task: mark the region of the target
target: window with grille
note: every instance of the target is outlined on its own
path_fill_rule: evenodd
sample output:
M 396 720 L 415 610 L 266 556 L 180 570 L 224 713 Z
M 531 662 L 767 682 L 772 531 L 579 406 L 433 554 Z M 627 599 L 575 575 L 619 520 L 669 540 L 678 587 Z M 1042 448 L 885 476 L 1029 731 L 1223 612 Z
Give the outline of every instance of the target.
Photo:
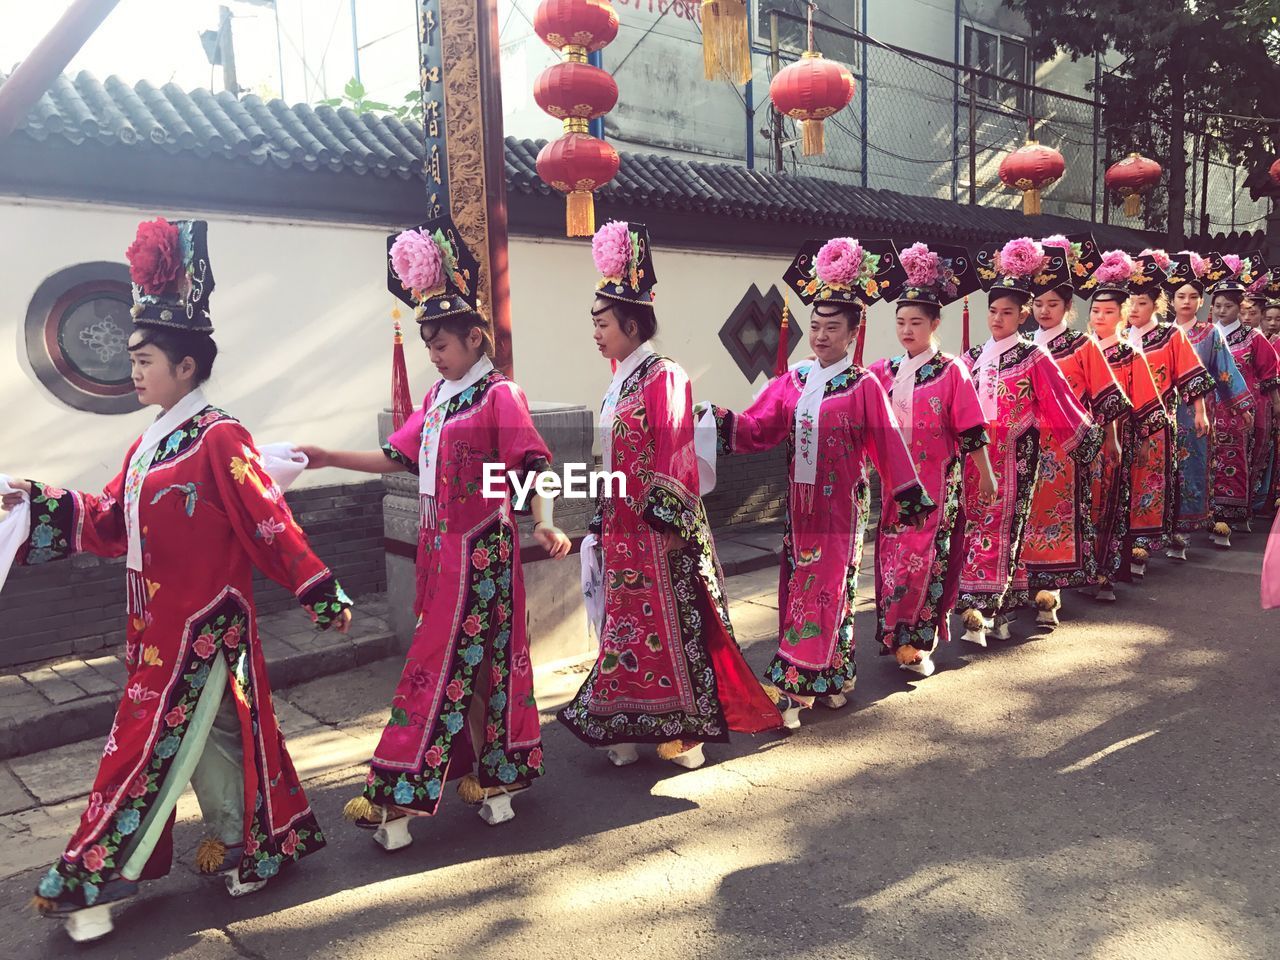
M 964 65 L 981 72 L 973 76 L 976 96 L 980 99 L 1020 111 L 1026 111 L 1028 100 L 1027 88 L 1018 84 L 1029 83 L 1029 56 L 1026 41 L 967 25 L 964 32 Z

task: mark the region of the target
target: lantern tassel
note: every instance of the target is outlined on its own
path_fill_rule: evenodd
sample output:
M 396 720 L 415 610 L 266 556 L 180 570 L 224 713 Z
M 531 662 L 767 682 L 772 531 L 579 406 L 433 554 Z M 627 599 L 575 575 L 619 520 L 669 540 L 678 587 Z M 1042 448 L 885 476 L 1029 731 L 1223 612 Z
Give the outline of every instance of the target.
M 410 388 L 400 322 L 396 318 L 394 325 L 392 374 L 392 418 L 393 426 L 397 431 L 413 413 L 413 402 Z M 400 313 L 397 307 L 396 314 Z
M 775 377 L 784 375 L 787 371 L 790 351 L 789 332 L 789 297 L 784 296 L 784 306 L 782 311 L 775 363 Z
M 970 333 L 969 331 L 970 325 L 969 299 L 966 295 L 963 299 L 962 322 L 962 348 L 966 353 L 970 348 Z
M 820 119 L 804 119 L 802 123 L 803 156 L 812 156 L 823 155 L 825 151 L 824 121 Z
M 1031 216 L 1040 215 L 1042 211 L 1041 202 L 1041 197 L 1039 189 L 1034 188 L 1023 192 L 1023 211 L 1024 215 Z
M 1134 193 L 1129 195 L 1124 198 L 1123 208 L 1125 215 L 1129 217 L 1137 217 L 1141 212 L 1141 198 L 1139 194 Z
M 592 192 L 586 191 L 574 191 L 567 194 L 566 203 L 566 224 L 568 237 L 588 237 L 593 236 L 595 229 L 594 197 Z
M 861 367 L 863 363 L 866 329 L 866 313 L 864 311 L 860 320 L 855 347 L 853 362 L 855 366 Z
M 702 39 L 704 58 L 704 73 L 707 80 L 714 80 L 724 77 L 738 84 L 745 84 L 752 76 L 747 7 L 743 0 L 703 0 L 701 7 Z

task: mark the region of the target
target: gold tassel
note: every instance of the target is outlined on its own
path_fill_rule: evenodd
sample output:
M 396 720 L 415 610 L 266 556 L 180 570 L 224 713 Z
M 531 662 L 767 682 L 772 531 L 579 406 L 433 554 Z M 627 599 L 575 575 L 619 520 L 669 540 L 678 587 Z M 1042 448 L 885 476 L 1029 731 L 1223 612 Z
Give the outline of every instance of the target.
M 1143 563 L 1148 561 L 1150 556 L 1149 551 L 1143 548 L 1135 547 L 1132 551 L 1132 562 Z
M 222 865 L 225 859 L 227 848 L 224 842 L 216 838 L 206 837 L 200 841 L 195 853 L 194 862 L 200 873 L 208 874 L 216 872 Z
M 716 80 L 722 77 L 738 84 L 744 84 L 751 79 L 752 72 L 746 3 L 741 0 L 702 0 L 701 19 L 703 32 L 704 74 L 707 80 Z
M 1023 214 L 1029 216 L 1040 215 L 1042 211 L 1040 191 L 1034 188 L 1023 192 Z
M 976 631 L 981 631 L 987 629 L 987 623 L 985 618 L 979 610 L 971 608 L 964 611 L 962 615 L 962 623 L 967 630 Z
M 566 237 L 588 237 L 593 236 L 595 229 L 594 199 L 592 191 L 574 191 L 567 194 L 566 201 Z
M 765 693 L 774 705 L 778 704 L 782 696 L 782 692 L 775 686 L 771 684 L 761 684 Z
M 1124 202 L 1123 207 L 1125 215 L 1129 217 L 1137 217 L 1141 211 L 1141 198 L 1139 194 L 1130 194 L 1124 198 Z
M 909 644 L 904 644 L 895 651 L 895 657 L 897 662 L 902 665 L 909 665 L 918 662 L 921 658 L 922 654 L 919 649 Z
M 802 151 L 804 156 L 814 156 L 824 154 L 825 149 L 824 126 L 824 121 L 820 119 L 804 119 L 802 123 L 803 146 Z
M 37 895 L 32 897 L 30 903 L 33 909 L 42 914 L 48 914 L 53 912 L 57 907 L 57 901 Z
M 1231 529 L 1228 523 L 1222 522 L 1216 522 L 1213 527 L 1213 533 L 1219 536 L 1225 537 L 1229 537 L 1231 533 Z
M 468 774 L 459 781 L 457 789 L 458 795 L 461 801 L 470 805 L 481 804 L 487 797 L 487 792 L 480 784 L 478 778 L 475 774 Z
M 374 804 L 366 797 L 362 795 L 347 802 L 343 809 L 343 817 L 349 821 L 380 821 L 382 817 L 382 808 Z

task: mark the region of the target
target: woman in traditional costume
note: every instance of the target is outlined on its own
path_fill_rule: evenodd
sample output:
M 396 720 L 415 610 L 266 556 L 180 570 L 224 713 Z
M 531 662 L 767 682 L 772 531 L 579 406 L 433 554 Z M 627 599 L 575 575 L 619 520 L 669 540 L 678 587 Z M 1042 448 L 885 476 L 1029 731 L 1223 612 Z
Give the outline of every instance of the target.
M 1129 345 L 1145 355 L 1167 411 L 1174 411 L 1180 400 L 1192 407 L 1194 434 L 1204 436 L 1209 430 L 1204 398 L 1216 386 L 1184 333 L 1176 324 L 1160 319 L 1169 307 L 1161 286 L 1169 279 L 1156 260 L 1149 256 L 1135 259 L 1124 310 Z M 1178 435 L 1175 417 L 1170 426 L 1140 438 L 1134 458 L 1130 518 L 1131 552 L 1127 577 L 1144 578 L 1151 551 L 1165 548 L 1174 532 L 1179 511 L 1179 473 L 1177 466 Z M 1113 260 L 1123 255 L 1121 251 L 1112 251 Z
M 1240 258 L 1211 256 L 1210 275 L 1216 275 L 1224 266 L 1227 270 L 1209 291 L 1211 313 L 1244 379 L 1254 404 L 1253 412 L 1222 409 L 1217 411 L 1214 427 L 1217 439 L 1214 470 L 1214 496 L 1218 515 L 1213 534 L 1215 546 L 1230 546 L 1230 528 L 1249 530 L 1249 520 L 1253 514 L 1254 498 L 1269 460 L 1268 444 L 1273 416 L 1280 414 L 1280 359 L 1262 332 L 1244 327 L 1238 318 L 1247 286 L 1257 277 L 1250 273 L 1252 265 Z
M 1018 334 L 1019 326 L 1028 315 L 1034 278 L 1049 266 L 1049 258 L 1037 241 L 1024 237 L 1009 241 L 1003 248 L 985 247 L 977 255 L 979 280 L 988 291 L 988 326 L 992 337 L 983 345 L 969 350 L 963 357 L 974 379 L 991 443 L 989 447 L 999 486 L 994 503 L 984 503 L 976 465 L 967 465 L 964 480 L 964 551 L 958 606 L 963 612 L 964 640 L 986 647 L 988 631 L 997 639 L 1008 639 L 1010 612 L 1029 601 L 1021 555 L 1045 434 L 1056 437 L 1065 452 L 1079 463 L 1090 463 L 1102 442 L 1103 430 L 1094 426 L 1048 351 Z M 1021 568 L 1021 583 L 1014 585 Z
M 1115 585 L 1131 555 L 1132 546 L 1129 535 L 1133 460 L 1141 439 L 1168 427 L 1169 419 L 1146 358 L 1124 339 L 1123 307 L 1130 294 L 1132 277 L 1142 269 L 1121 251 L 1109 251 L 1092 274 L 1088 288 L 1091 292 L 1090 327 L 1129 405 L 1115 422 L 1118 433 L 1118 449 L 1108 443 L 1089 468 L 1091 517 L 1096 539 L 1096 601 L 1116 602 Z
M 584 542 L 584 564 L 599 572 L 589 587 L 593 597 L 604 599 L 596 623 L 600 640 L 599 658 L 576 696 L 557 716 L 573 734 L 591 746 L 607 748 L 609 760 L 620 767 L 638 761 L 637 743 L 657 743 L 659 756 L 691 770 L 705 763 L 704 742 L 728 742 L 730 731 L 753 733 L 781 727 L 781 715 L 746 663 L 732 632 L 722 576 L 699 490 L 690 381 L 683 369 L 648 346 L 658 327 L 653 306 L 656 277 L 648 232 L 643 224 L 613 221 L 599 228 L 592 242 L 593 259 L 601 276 L 592 308 L 594 339 L 602 355 L 617 365 L 602 404 L 599 427 L 604 471 L 622 474 L 623 489 L 605 488 L 590 526 L 594 537 Z
M 808 339 L 815 358 L 771 381 L 748 409 L 738 413 L 714 407 L 719 451 L 736 454 L 756 453 L 786 442 L 789 462 L 789 485 L 779 580 L 778 651 L 764 672 L 765 680 L 780 694 L 786 726 L 799 727 L 799 713 L 818 702 L 833 710 L 844 706 L 855 685 L 854 636 L 855 593 L 870 510 L 869 456 L 880 474 L 886 524 L 907 523 L 918 529 L 933 505 L 921 487 L 880 382 L 848 355 L 869 305 L 900 286 L 903 274 L 891 242 L 836 238 L 826 242 L 808 241 L 785 273 L 784 280 L 812 310 Z
M 1091 463 L 1076 463 L 1053 435 L 1041 439 L 1040 473 L 1036 483 L 1022 556 L 1031 596 L 1037 609 L 1037 625 L 1056 627 L 1063 588 L 1078 588 L 1098 582 L 1098 540 L 1091 508 Z M 1088 234 L 1069 239 L 1060 235 L 1041 241 L 1049 263 L 1032 278 L 1032 314 L 1038 327 L 1033 340 L 1049 352 L 1068 381 L 1076 398 L 1098 427 L 1107 427 L 1106 448 L 1113 457 L 1120 458 L 1120 447 L 1116 420 L 1131 408 L 1096 341 L 1070 326 L 1075 288 L 1071 278 L 1083 275 L 1086 280 L 1098 263 L 1097 248 Z M 1015 576 L 1015 591 L 1021 577 Z
M 1209 263 L 1197 253 L 1183 250 L 1173 258 L 1164 287 L 1172 305 L 1173 321 L 1188 339 L 1213 382 L 1214 388 L 1203 396 L 1207 418 L 1211 424 L 1217 419 L 1219 407 L 1244 413 L 1253 409 L 1253 399 L 1222 334 L 1211 320 L 1199 320 L 1198 314 L 1204 299 L 1204 277 Z M 1217 438 L 1213 432 L 1197 432 L 1194 404 L 1178 401 L 1176 412 L 1176 456 L 1179 496 L 1176 530 L 1165 553 L 1170 559 L 1187 560 L 1186 550 L 1192 533 L 1213 531 L 1229 545 L 1230 527 L 1225 524 L 1214 530 L 1220 521 L 1214 500 L 1214 469 Z
M 940 641 L 950 640 L 949 621 L 958 593 L 962 538 L 956 524 L 960 513 L 961 481 L 966 458 L 976 465 L 982 497 L 988 502 L 995 499 L 997 484 L 988 454 L 985 420 L 968 369 L 957 357 L 941 352 L 935 336 L 943 308 L 979 288 L 973 263 L 965 248 L 917 243 L 901 252 L 907 283 L 896 299 L 896 331 L 903 355 L 874 362 L 868 369 L 889 395 L 895 417 L 924 493 L 940 508 L 928 514 L 921 527 L 901 522 L 896 502 L 883 504 L 875 554 L 877 631 L 881 654 L 894 654 L 901 669 L 928 678 L 935 670 L 933 655 Z
M 1263 404 L 1263 409 L 1255 412 L 1255 436 L 1257 444 L 1254 469 L 1254 495 L 1252 511 L 1255 516 L 1269 517 L 1275 513 L 1275 497 L 1272 492 L 1276 482 L 1277 441 L 1280 437 L 1280 410 L 1273 411 Z M 1275 345 L 1267 327 L 1265 313 L 1268 300 L 1268 284 L 1276 282 L 1272 272 L 1255 255 L 1251 260 L 1249 275 L 1241 279 L 1248 284 L 1241 307 L 1241 323 L 1254 329 L 1276 350 Z M 1256 421 L 1260 418 L 1264 421 L 1260 428 Z
M 252 577 L 255 566 L 292 592 L 320 629 L 347 627 L 351 604 L 327 567 L 314 555 L 244 426 L 209 404 L 201 388 L 217 356 L 208 304 L 214 288 L 204 222 L 159 220 L 143 223 L 127 252 L 133 284 L 135 329 L 127 343 L 138 401 L 162 411 L 127 453 L 122 470 L 100 495 L 68 491 L 41 482 L 14 483 L 6 507 L 29 495 L 31 506 L 30 536 L 17 561 L 35 565 L 82 553 L 127 558 L 126 686 L 79 826 L 62 856 L 37 885 L 37 906 L 46 913 L 67 918 L 66 932 L 76 941 L 97 939 L 112 931 L 111 905 L 136 894 L 139 881 L 166 876 L 171 866 L 175 806 L 190 782 L 213 836 L 200 844 L 196 859 L 201 872 L 221 873 L 234 897 L 258 890 L 283 867 L 318 850 L 325 844 L 279 732 L 257 629 Z
M 388 237 L 388 285 L 391 292 L 414 309 L 421 337 L 440 376 L 419 407 L 377 452 L 336 452 L 304 446 L 312 465 L 378 473 L 411 472 L 418 477 L 420 513 L 415 603 L 418 619 L 402 674 L 393 696 L 390 717 L 373 755 L 363 794 L 348 803 L 344 812 L 357 826 L 374 830 L 373 841 L 390 852 L 411 844 L 410 818 L 436 814 L 445 782 L 458 779 L 458 795 L 493 826 L 514 818 L 511 798 L 543 773 L 543 756 L 529 653 L 519 538 L 507 477 L 509 471 L 525 476 L 548 469 L 550 453 L 532 422 L 524 392 L 491 364 L 493 345 L 487 319 L 477 310 L 477 264 L 447 217 Z M 570 542 L 552 522 L 551 500 L 536 496 L 530 505 L 536 522 L 533 537 L 553 558 L 567 555 Z M 497 464 L 504 479 L 493 496 L 486 475 Z
M 1267 273 L 1257 281 L 1254 292 L 1260 292 L 1265 298 L 1261 330 L 1280 357 L 1280 267 L 1271 267 Z M 1271 448 L 1271 464 L 1266 502 L 1271 510 L 1280 510 L 1280 418 L 1273 417 L 1273 440 Z

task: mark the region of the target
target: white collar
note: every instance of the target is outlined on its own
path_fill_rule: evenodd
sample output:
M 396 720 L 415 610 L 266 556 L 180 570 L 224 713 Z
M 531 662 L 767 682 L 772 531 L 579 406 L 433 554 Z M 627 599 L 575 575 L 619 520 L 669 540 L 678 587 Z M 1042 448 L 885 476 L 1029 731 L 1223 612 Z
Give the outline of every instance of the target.
M 1069 329 L 1068 324 L 1065 319 L 1053 328 L 1045 329 L 1041 328 L 1036 331 L 1034 337 L 1034 342 L 1039 345 L 1046 346 L 1055 339 Z
M 445 379 L 441 381 L 440 386 L 430 405 L 429 410 L 437 407 L 459 395 L 467 389 L 474 385 L 490 371 L 494 369 L 493 365 L 489 357 L 485 354 L 462 377 L 456 380 Z
M 1113 333 L 1112 335 L 1104 339 L 1098 340 L 1098 345 L 1100 349 L 1105 350 L 1115 345 L 1121 341 L 1118 333 Z
M 636 347 L 628 356 L 618 363 L 611 382 L 611 390 L 614 385 L 620 386 L 641 364 L 645 360 L 656 351 L 646 342 Z
M 1143 336 L 1155 329 L 1158 323 L 1158 316 L 1153 314 L 1151 318 L 1146 325 L 1140 327 L 1134 326 L 1131 328 L 1137 331 L 1141 336 Z
M 1241 326 L 1241 322 L 1238 318 L 1230 324 L 1225 326 L 1215 321 L 1215 324 L 1224 337 L 1233 333 Z
M 995 362 L 1006 352 L 1016 345 L 1020 338 L 1020 334 L 1016 332 L 999 340 L 990 337 L 983 346 L 977 363 L 981 364 L 987 364 Z

